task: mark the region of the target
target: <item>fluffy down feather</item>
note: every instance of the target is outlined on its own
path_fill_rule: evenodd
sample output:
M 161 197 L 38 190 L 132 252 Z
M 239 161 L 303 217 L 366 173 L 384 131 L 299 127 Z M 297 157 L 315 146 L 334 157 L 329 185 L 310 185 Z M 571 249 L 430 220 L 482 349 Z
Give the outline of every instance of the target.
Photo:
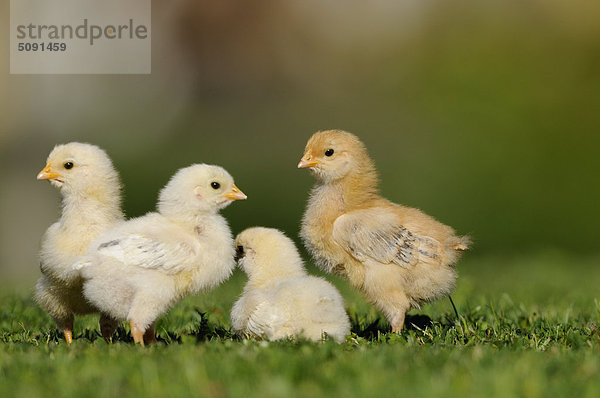
M 236 241 L 240 265 L 248 275 L 249 280 L 239 300 L 234 304 L 231 314 L 233 328 L 238 334 L 264 337 L 270 340 L 274 340 L 297 336 L 302 336 L 316 341 L 322 339 L 325 335 L 333 337 L 336 341 L 343 341 L 349 332 L 350 326 L 343 304 L 343 299 L 337 290 L 327 281 L 307 274 L 299 254 L 293 242 L 278 230 L 259 227 L 254 227 L 246 230 L 237 236 Z
M 233 179 L 222 167 L 200 164 L 179 170 L 160 193 L 158 211 L 123 223 L 105 233 L 91 245 L 88 255 L 75 265 L 81 272 L 84 279 L 84 296 L 104 313 L 117 320 L 129 320 L 135 343 L 154 342 L 154 325 L 157 318 L 185 296 L 213 287 L 229 277 L 235 264 L 233 239 L 226 221 L 218 212 L 234 200 L 247 198 L 234 184 Z
M 327 271 L 338 273 L 348 278 L 352 285 L 364 292 L 366 296 L 377 308 L 383 312 L 396 332 L 402 329 L 406 311 L 426 301 L 431 301 L 451 293 L 455 287 L 456 273 L 454 267 L 462 251 L 467 249 L 470 243 L 469 237 L 456 237 L 454 230 L 416 209 L 395 204 L 379 196 L 377 189 L 377 174 L 374 165 L 361 141 L 355 136 L 344 131 L 333 130 L 316 133 L 309 139 L 298 168 L 309 168 L 319 180 L 312 191 L 302 223 L 301 236 L 306 246 L 322 268 Z
M 63 333 L 67 342 L 71 343 L 74 315 L 98 312 L 82 296 L 82 281 L 78 271 L 72 269 L 73 262 L 86 251 L 91 242 L 108 229 L 122 222 L 124 218 L 121 209 L 120 181 L 110 159 L 103 150 L 93 145 L 73 142 L 63 145 L 56 146 L 49 155 L 46 166 L 38 175 L 38 180 L 47 180 L 61 191 L 62 199 L 62 217 L 47 230 L 41 242 L 40 261 L 41 277 L 38 281 L 35 290 L 35 300 L 54 320 Z M 100 322 L 103 334 L 111 333 L 114 326 L 110 319 L 103 317 Z

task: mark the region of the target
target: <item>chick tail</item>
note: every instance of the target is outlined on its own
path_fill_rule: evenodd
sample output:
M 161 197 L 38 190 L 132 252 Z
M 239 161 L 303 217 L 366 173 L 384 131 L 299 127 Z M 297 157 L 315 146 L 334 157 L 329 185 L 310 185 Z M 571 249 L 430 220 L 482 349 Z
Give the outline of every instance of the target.
M 466 235 L 459 238 L 457 238 L 457 240 L 452 248 L 452 249 L 460 251 L 463 251 L 469 249 L 472 244 L 472 240 L 470 236 Z
M 461 237 L 453 237 L 447 240 L 444 245 L 445 248 L 444 253 L 445 254 L 444 263 L 449 266 L 454 267 L 456 263 L 462 254 L 462 252 L 468 249 L 472 243 L 471 237 L 465 235 Z

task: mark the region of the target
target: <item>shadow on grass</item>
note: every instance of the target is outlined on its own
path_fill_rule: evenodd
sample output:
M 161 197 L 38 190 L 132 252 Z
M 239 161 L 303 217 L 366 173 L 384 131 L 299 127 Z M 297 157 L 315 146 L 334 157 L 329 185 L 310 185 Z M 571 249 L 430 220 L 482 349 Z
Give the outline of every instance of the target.
M 173 344 L 194 343 L 199 344 L 207 341 L 216 340 L 222 341 L 226 340 L 243 341 L 243 338 L 237 335 L 228 327 L 224 327 L 218 322 L 211 321 L 209 314 L 195 307 L 193 316 L 189 319 L 176 327 L 167 328 L 163 327 L 156 328 L 156 337 L 158 342 L 167 345 Z M 349 316 L 351 324 L 351 333 L 368 341 L 379 341 L 382 337 L 391 333 L 391 328 L 387 321 L 381 315 L 370 322 L 362 313 L 351 313 Z M 424 330 L 435 326 L 447 331 L 456 326 L 456 320 L 453 315 L 447 314 L 434 321 L 428 315 L 416 314 L 406 316 L 405 323 L 401 335 L 405 336 L 412 332 L 420 333 Z M 116 329 L 111 339 L 111 343 L 118 343 L 133 344 L 133 339 L 128 326 L 124 321 Z M 51 343 L 65 342 L 62 333 L 56 329 L 52 329 L 35 337 L 38 342 Z M 82 330 L 74 336 L 74 340 L 86 340 L 92 343 L 103 338 L 97 328 L 87 328 Z
M 383 318 L 378 318 L 369 323 L 362 320 L 355 314 L 351 319 L 351 332 L 360 337 L 370 340 L 377 340 L 379 335 L 391 333 L 391 326 Z M 421 330 L 433 326 L 433 321 L 428 315 L 407 315 L 404 323 L 403 331 L 417 330 Z M 452 327 L 453 324 L 447 325 Z
M 202 342 L 214 339 L 235 339 L 235 336 L 230 329 L 217 325 L 209 323 L 207 312 L 203 312 L 196 308 L 196 312 L 201 319 L 197 329 L 195 332 L 191 333 L 192 336 L 195 336 L 197 343 Z

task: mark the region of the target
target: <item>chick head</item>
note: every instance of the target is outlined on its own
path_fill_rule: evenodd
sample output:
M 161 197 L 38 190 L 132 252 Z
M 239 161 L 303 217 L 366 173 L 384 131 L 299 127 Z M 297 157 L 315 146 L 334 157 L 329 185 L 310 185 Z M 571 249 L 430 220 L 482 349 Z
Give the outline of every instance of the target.
M 240 189 L 235 186 L 233 178 L 226 170 L 219 166 L 203 164 L 196 164 L 177 171 L 159 194 L 158 211 L 165 216 L 186 214 L 192 216 L 199 213 L 216 212 L 230 204 L 234 200 L 242 200 L 248 198 Z
M 302 260 L 293 241 L 282 232 L 276 229 L 261 227 L 253 227 L 245 230 L 236 236 L 236 257 L 240 266 L 248 276 L 250 280 L 260 280 L 264 281 L 272 279 L 278 276 L 287 276 L 305 273 Z
M 56 146 L 51 152 L 48 157 L 46 166 L 37 175 L 37 180 L 47 180 L 64 193 L 77 192 L 87 192 L 105 187 L 113 187 L 120 188 L 120 184 L 118 174 L 106 152 L 97 146 L 85 143 L 73 142 Z
M 304 154 L 297 168 L 309 168 L 319 178 L 325 181 L 332 181 L 343 178 L 352 170 L 357 170 L 364 167 L 372 168 L 371 163 L 366 150 L 362 142 L 353 134 L 340 130 L 329 130 L 315 133 L 309 140 L 306 146 Z

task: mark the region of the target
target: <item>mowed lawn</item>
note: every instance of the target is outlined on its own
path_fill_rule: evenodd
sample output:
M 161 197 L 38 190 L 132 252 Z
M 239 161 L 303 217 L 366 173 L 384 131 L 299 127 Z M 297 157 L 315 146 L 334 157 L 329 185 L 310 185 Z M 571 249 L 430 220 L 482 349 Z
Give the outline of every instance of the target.
M 283 341 L 279 342 L 245 341 L 231 335 L 229 312 L 245 281 L 245 277 L 238 269 L 229 281 L 217 289 L 184 300 L 159 321 L 157 328 L 160 344 L 144 348 L 133 345 L 126 323 L 119 328 L 112 344 L 105 343 L 99 336 L 96 316 L 77 319 L 74 345 L 67 347 L 50 320 L 31 300 L 31 289 L 4 286 L 0 295 L 0 397 L 69 396 L 122 396 L 137 395 L 147 397 L 181 396 L 222 397 L 232 396 L 253 397 L 451 396 L 464 397 L 600 397 L 600 257 L 568 256 L 559 252 L 547 252 L 534 255 L 485 257 L 468 256 L 458 264 L 460 275 L 457 290 L 453 296 L 460 316 L 457 320 L 447 298 L 410 312 L 409 326 L 399 335 L 389 334 L 389 326 L 381 316 L 341 279 L 328 276 L 342 291 L 353 326 L 353 333 L 344 344 Z

